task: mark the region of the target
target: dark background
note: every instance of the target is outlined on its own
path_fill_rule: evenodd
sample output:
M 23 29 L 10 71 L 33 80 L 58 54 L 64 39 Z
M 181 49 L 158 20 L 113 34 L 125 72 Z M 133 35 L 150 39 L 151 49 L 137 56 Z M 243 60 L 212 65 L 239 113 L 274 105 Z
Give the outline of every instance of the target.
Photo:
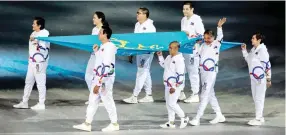
M 183 1 L 173 2 L 165 2 L 161 1 L 151 2 L 124 1 L 110 2 L 76 2 L 58 1 L 56 2 L 0 2 L 0 84 L 0 89 L 6 89 L 23 88 L 26 69 L 21 70 L 21 74 L 16 70 L 11 71 L 1 70 L 1 66 L 5 67 L 12 57 L 16 59 L 28 56 L 28 40 L 32 30 L 32 22 L 34 16 L 43 16 L 46 20 L 46 27 L 50 32 L 51 36 L 72 35 L 91 34 L 93 26 L 92 21 L 94 11 L 100 11 L 104 12 L 108 21 L 112 28 L 114 33 L 133 33 L 136 20 L 136 12 L 139 7 L 147 7 L 150 11 L 150 18 L 153 20 L 158 32 L 169 31 L 180 31 L 180 22 L 183 16 L 182 11 Z M 266 44 L 271 57 L 271 61 L 274 71 L 273 75 L 274 81 L 278 85 L 277 89 L 285 91 L 285 2 L 270 2 L 264 1 L 250 2 L 246 1 L 228 2 L 224 1 L 218 2 L 194 1 L 195 13 L 201 16 L 206 29 L 211 29 L 216 30 L 217 21 L 223 17 L 227 17 L 227 21 L 223 27 L 225 41 L 242 42 L 246 42 L 249 50 L 251 47 L 250 40 L 254 32 L 259 31 L 263 33 L 266 37 Z M 67 70 L 80 62 L 81 69 L 76 71 L 80 73 L 80 77 L 74 78 L 67 76 L 58 80 L 54 79 L 48 78 L 47 86 L 57 88 L 67 87 L 71 88 L 76 87 L 86 88 L 83 76 L 85 66 L 89 57 L 89 53 L 82 51 L 54 45 L 52 45 L 50 64 Z M 242 57 L 239 47 L 238 48 L 227 51 L 221 55 L 220 75 L 218 77 L 218 81 L 226 76 L 230 77 L 234 76 L 232 82 L 224 88 L 238 87 L 242 84 L 237 83 L 237 79 L 245 80 L 248 76 L 247 66 Z M 133 88 L 136 71 L 135 64 L 129 64 L 125 60 L 116 62 L 123 67 L 117 69 L 117 81 L 123 80 L 130 83 Z M 152 64 L 152 76 L 155 84 L 156 80 L 161 86 L 162 71 L 157 64 Z M 9 67 L 16 68 L 18 64 L 10 64 Z M 249 80 L 240 83 L 249 85 Z M 130 74 L 130 78 L 126 78 L 126 74 Z M 131 69 L 126 72 L 127 66 Z M 155 56 L 153 62 L 157 61 Z M 242 73 L 244 77 L 239 77 Z M 157 71 L 161 74 L 156 75 Z M 71 84 L 78 84 L 76 86 Z M 68 65 L 75 64 L 72 66 Z
M 139 7 L 147 7 L 150 11 L 150 18 L 154 20 L 155 25 L 158 31 L 176 31 L 180 30 L 180 21 L 182 17 L 182 1 L 174 2 L 169 1 L 167 2 L 160 1 L 152 2 L 132 2 L 128 1 L 106 2 L 73 2 L 60 1 L 56 2 L 0 2 L 1 17 L 0 34 L 1 45 L 24 44 L 27 42 L 27 38 L 31 32 L 31 27 L 33 16 L 43 16 L 46 20 L 46 26 L 52 36 L 63 35 L 90 34 L 93 26 L 92 21 L 92 16 L 95 11 L 103 11 L 106 15 L 107 19 L 111 25 L 115 33 L 126 33 L 133 32 L 134 26 L 136 22 L 136 12 Z M 234 2 L 227 2 L 223 1 L 219 2 L 205 2 L 194 1 L 195 12 L 202 17 L 206 29 L 213 29 L 215 30 L 217 22 L 221 17 L 227 17 L 227 22 L 224 27 L 225 39 L 239 41 L 249 42 L 252 34 L 256 31 L 260 31 L 266 34 L 268 47 L 279 47 L 284 48 L 285 44 L 284 40 L 285 34 L 285 6 L 284 2 L 265 2 L 267 1 L 255 2 L 240 1 Z

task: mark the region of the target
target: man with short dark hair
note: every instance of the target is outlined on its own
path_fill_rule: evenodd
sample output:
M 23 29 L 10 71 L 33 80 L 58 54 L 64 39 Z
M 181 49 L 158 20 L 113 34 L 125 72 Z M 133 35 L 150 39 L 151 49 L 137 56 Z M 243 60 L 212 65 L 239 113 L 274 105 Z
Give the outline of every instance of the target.
M 119 125 L 117 122 L 117 113 L 114 100 L 113 97 L 113 91 L 112 91 L 115 78 L 115 55 L 117 52 L 117 47 L 111 42 L 109 40 L 112 34 L 112 30 L 107 26 L 102 26 L 102 30 L 101 28 L 98 36 L 100 41 L 102 42 L 102 44 L 99 49 L 96 47 L 94 48 L 96 57 L 94 69 L 94 73 L 95 75 L 91 85 L 91 88 L 93 88 L 93 91 L 90 91 L 89 99 L 89 103 L 86 112 L 86 118 L 85 122 L 79 125 L 75 125 L 72 127 L 80 130 L 91 131 L 91 124 L 93 120 L 93 118 L 98 108 L 99 103 L 101 99 L 109 115 L 111 122 L 107 127 L 102 129 L 103 132 L 114 131 L 119 130 Z
M 137 66 L 137 71 L 135 89 L 134 87 L 133 94 L 128 98 L 122 100 L 127 103 L 134 104 L 138 103 L 137 98 L 143 86 L 146 92 L 146 96 L 142 99 L 139 100 L 140 103 L 154 102 L 152 95 L 152 82 L 150 73 L 150 69 L 154 54 L 155 53 L 151 52 L 148 54 L 141 54 L 136 56 Z M 137 12 L 137 21 L 138 21 L 135 26 L 134 33 L 149 33 L 156 32 L 156 28 L 153 24 L 153 20 L 149 19 L 149 10 L 146 8 L 139 8 Z
M 198 95 L 200 86 L 199 69 L 199 58 L 196 54 L 198 53 L 199 45 L 200 44 L 195 44 L 193 48 L 193 53 L 191 54 L 183 54 L 183 55 L 185 59 L 186 69 L 186 73 L 188 73 L 189 78 L 191 86 L 192 95 L 188 98 L 186 100 L 186 97 L 183 89 L 180 95 L 179 100 L 184 100 L 184 102 L 188 103 L 192 103 L 199 102 L 199 97 Z M 181 21 L 181 30 L 185 32 L 187 35 L 189 39 L 197 37 L 203 34 L 205 30 L 204 27 L 201 17 L 196 14 L 194 14 L 194 6 L 192 2 L 184 2 L 183 8 L 183 12 L 184 16 Z
M 29 60 L 28 69 L 25 81 L 24 93 L 22 102 L 18 104 L 13 106 L 15 108 L 28 108 L 28 101 L 34 84 L 36 81 L 39 94 L 39 101 L 35 106 L 31 107 L 31 109 L 38 110 L 43 110 L 45 109 L 46 89 L 46 71 L 48 63 L 49 57 L 48 53 L 50 48 L 50 43 L 43 41 L 39 41 L 34 38 L 37 37 L 48 37 L 50 32 L 45 29 L 45 19 L 41 17 L 35 17 L 33 23 L 32 28 L 33 26 L 33 31 L 31 35 L 30 34 L 29 45 Z

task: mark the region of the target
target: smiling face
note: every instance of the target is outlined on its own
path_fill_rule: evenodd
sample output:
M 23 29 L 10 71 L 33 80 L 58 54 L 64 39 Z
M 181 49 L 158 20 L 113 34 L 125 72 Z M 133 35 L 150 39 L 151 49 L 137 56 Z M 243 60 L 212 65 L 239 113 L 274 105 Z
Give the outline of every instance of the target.
M 204 41 L 207 45 L 211 44 L 214 40 L 214 36 L 210 34 L 206 34 L 208 33 L 204 34 Z

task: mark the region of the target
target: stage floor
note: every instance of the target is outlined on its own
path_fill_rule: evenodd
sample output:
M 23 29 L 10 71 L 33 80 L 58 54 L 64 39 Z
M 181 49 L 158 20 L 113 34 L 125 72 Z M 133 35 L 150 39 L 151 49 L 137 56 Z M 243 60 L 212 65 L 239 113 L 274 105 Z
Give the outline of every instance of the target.
M 23 90 L 0 91 L 0 134 L 38 135 L 42 134 L 57 135 L 76 135 L 80 134 L 85 135 L 95 134 L 99 135 L 104 134 L 133 135 L 133 134 L 142 135 L 172 135 L 176 134 L 201 135 L 249 135 L 285 135 L 285 98 L 266 97 L 264 117 L 266 121 L 265 125 L 257 127 L 251 127 L 245 124 L 254 117 L 254 105 L 251 95 L 227 94 L 218 91 L 217 96 L 223 113 L 228 121 L 222 124 L 211 125 L 207 122 L 215 116 L 209 105 L 207 108 L 199 126 L 194 127 L 189 125 L 184 129 L 160 129 L 159 124 L 167 122 L 167 112 L 163 98 L 163 91 L 154 91 L 155 103 L 133 104 L 124 104 L 121 100 L 131 95 L 126 91 L 114 90 L 114 96 L 116 103 L 120 127 L 120 131 L 111 133 L 102 133 L 101 129 L 108 125 L 109 121 L 107 113 L 104 107 L 99 107 L 92 124 L 92 132 L 86 132 L 77 130 L 72 128 L 73 125 L 82 123 L 85 118 L 86 105 L 84 103 L 88 97 L 88 90 L 80 89 L 67 90 L 61 89 L 49 89 L 47 93 L 46 111 L 34 111 L 30 109 L 13 109 L 12 105 L 18 102 L 22 96 Z M 193 104 L 187 104 L 180 102 L 180 106 L 190 118 L 194 117 L 197 109 L 197 103 Z M 36 104 L 38 96 L 37 92 L 33 91 L 29 102 L 29 106 Z M 176 126 L 179 127 L 180 122 L 177 116 Z M 140 98 L 145 95 L 142 91 Z

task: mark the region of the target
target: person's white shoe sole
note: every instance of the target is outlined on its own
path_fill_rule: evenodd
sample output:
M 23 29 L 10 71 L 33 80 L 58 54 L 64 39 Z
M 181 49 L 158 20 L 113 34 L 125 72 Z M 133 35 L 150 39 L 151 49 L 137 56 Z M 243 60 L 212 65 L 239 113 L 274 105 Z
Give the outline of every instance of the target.
M 28 107 L 16 107 L 14 104 L 13 108 L 20 109 L 28 109 L 30 107 L 26 106 Z
M 45 107 L 41 108 L 39 108 L 31 107 L 32 110 L 45 110 Z
M 218 119 L 220 120 L 216 122 L 212 120 L 213 121 L 209 121 L 209 123 L 213 124 L 222 123 L 226 121 L 226 119 L 224 118 L 220 118 L 222 119 Z
M 190 121 L 189 124 L 191 124 L 193 126 L 199 126 L 200 124 L 200 122 L 198 122 Z
M 73 128 L 76 129 L 80 130 L 87 131 L 91 132 L 91 128 L 89 129 L 85 129 L 78 127 L 76 126 L 78 125 L 74 125 Z
M 253 124 L 255 123 L 248 122 L 247 124 L 251 126 L 260 126 L 264 124 L 263 122 L 257 123 Z
M 154 101 L 155 100 L 143 101 L 139 100 L 139 103 L 153 103 Z
M 164 125 L 160 125 L 161 128 L 166 129 L 172 129 L 176 128 L 176 126 L 168 127 L 167 127 Z
M 110 132 L 119 131 L 119 127 L 118 128 L 111 130 L 107 130 L 103 129 L 100 131 L 105 132 Z
M 195 100 L 193 100 L 189 99 L 188 101 L 188 99 L 183 101 L 186 103 L 199 103 L 200 102 L 199 99 Z
M 125 100 L 122 100 L 126 103 L 131 104 L 137 104 L 139 102 L 129 102 Z

